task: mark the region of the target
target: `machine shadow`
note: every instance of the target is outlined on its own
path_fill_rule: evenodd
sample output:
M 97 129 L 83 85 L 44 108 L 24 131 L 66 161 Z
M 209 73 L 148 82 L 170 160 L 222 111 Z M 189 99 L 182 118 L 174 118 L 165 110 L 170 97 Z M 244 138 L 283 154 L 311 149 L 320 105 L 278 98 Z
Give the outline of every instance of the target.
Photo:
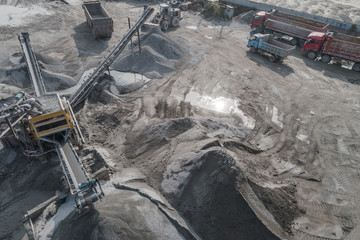
M 99 39 L 95 39 L 93 36 L 91 29 L 87 22 L 83 22 L 74 28 L 75 33 L 72 36 L 75 42 L 77 49 L 78 49 L 79 57 L 84 57 L 92 55 L 98 55 L 104 51 L 108 47 L 108 43 L 106 42 L 110 39 L 103 38 Z
M 248 58 L 249 59 L 256 63 L 259 66 L 263 66 L 269 69 L 274 72 L 275 72 L 284 77 L 294 73 L 294 72 L 293 68 L 281 62 L 270 62 L 270 61 L 267 56 L 259 54 L 260 53 L 251 53 L 250 51 L 246 51 L 246 54 Z
M 320 61 L 316 61 L 312 59 L 307 58 L 306 56 L 302 54 L 303 55 L 296 56 L 303 59 L 302 60 L 306 66 L 307 67 L 313 69 L 317 71 L 322 72 L 323 75 L 327 77 L 331 77 L 344 82 L 353 84 L 358 85 L 360 85 L 360 73 L 340 66 L 340 65 L 324 63 Z

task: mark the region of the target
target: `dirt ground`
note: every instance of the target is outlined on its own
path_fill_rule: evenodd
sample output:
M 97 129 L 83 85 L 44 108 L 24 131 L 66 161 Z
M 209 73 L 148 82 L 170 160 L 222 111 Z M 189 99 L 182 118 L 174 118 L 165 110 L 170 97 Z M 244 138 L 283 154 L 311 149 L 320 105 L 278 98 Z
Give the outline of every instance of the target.
M 148 80 L 137 77 L 124 86 L 121 76 L 113 74 L 100 83 L 76 115 L 86 138 L 86 148 L 100 152 L 108 168 L 114 173 L 136 168 L 144 175 L 140 182 L 166 198 L 165 205 L 174 208 L 178 214 L 175 218 L 186 223 L 189 229 L 175 237 L 174 221 L 166 220 L 160 213 L 150 210 L 159 221 L 159 225 L 149 225 L 151 216 L 139 213 L 135 210 L 153 209 L 149 201 L 123 189 L 110 195 L 108 199 L 95 203 L 95 209 L 68 216 L 53 235 L 54 240 L 76 235 L 80 239 L 108 239 L 115 237 L 126 239 L 245 239 L 342 239 L 357 240 L 360 233 L 359 180 L 360 128 L 358 112 L 360 108 L 359 95 L 360 74 L 347 69 L 307 59 L 300 50 L 280 63 L 272 63 L 264 56 L 248 52 L 246 45 L 250 29 L 249 24 L 236 19 L 232 21 L 206 20 L 196 13 L 186 12 L 179 28 L 170 30 L 164 35 L 155 32 L 152 38 L 144 38 L 143 53 L 127 48 L 113 65 L 112 70 L 132 71 L 147 76 Z M 78 1 L 69 1 L 70 5 L 55 1 L 32 1 L 55 14 L 38 16 L 20 27 L 0 26 L 0 79 L 3 98 L 23 87 L 31 94 L 31 85 L 23 68 L 17 34 L 28 30 L 34 50 L 48 73 L 43 77 L 50 91 L 65 89 L 74 85 L 86 71 L 94 67 L 127 30 L 127 16 L 134 22 L 141 13 L 143 5 L 150 2 L 130 1 L 108 1 L 102 3 L 113 18 L 115 29 L 111 40 L 94 40 Z M 14 157 L 1 158 L 2 169 L 7 169 L 1 176 L 0 214 L 1 222 L 0 239 L 18 239 L 24 235 L 20 214 L 62 189 L 60 167 L 56 168 L 52 159 L 47 165 L 26 163 L 28 173 L 48 171 L 35 183 L 20 188 L 11 181 L 22 183 L 28 181 L 14 170 L 23 166 L 25 160 L 14 153 Z M 15 150 L 3 149 L 0 153 L 4 155 Z M 79 237 L 82 230 L 93 232 Z M 45 179 L 57 182 L 47 186 Z M 132 68 L 128 69 L 127 62 L 131 62 Z M 141 224 L 142 217 L 148 224 Z M 162 46 L 156 45 L 157 38 Z M 142 185 L 138 189 L 148 188 Z

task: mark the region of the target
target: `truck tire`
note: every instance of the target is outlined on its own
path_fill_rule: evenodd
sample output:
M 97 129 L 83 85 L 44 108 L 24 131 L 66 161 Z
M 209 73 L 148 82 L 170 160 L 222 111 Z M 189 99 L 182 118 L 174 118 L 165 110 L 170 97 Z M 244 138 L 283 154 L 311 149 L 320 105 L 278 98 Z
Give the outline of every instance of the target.
M 279 56 L 276 56 L 276 60 L 279 62 L 282 62 L 283 60 L 283 58 Z
M 269 59 L 271 62 L 275 62 L 277 60 L 276 56 L 272 55 L 271 56 L 270 54 Z
M 305 40 L 301 39 L 299 41 L 299 47 L 302 48 L 303 48 L 304 44 L 305 44 Z
M 297 38 L 292 38 L 290 42 L 290 43 L 292 46 L 296 46 L 299 42 L 299 39 Z
M 321 57 L 321 61 L 325 63 L 329 63 L 331 60 L 331 56 L 324 54 L 326 55 L 322 55 Z
M 313 51 L 309 51 L 307 54 L 307 57 L 311 59 L 316 59 L 317 57 L 317 53 Z
M 168 21 L 165 20 L 161 22 L 161 30 L 163 31 L 167 31 L 169 27 L 169 25 Z
M 257 51 L 258 50 L 254 47 L 250 47 L 250 52 L 252 53 L 256 53 Z
M 174 17 L 171 22 L 172 26 L 174 27 L 178 27 L 179 25 L 180 20 L 179 19 L 178 17 Z
M 357 71 L 355 72 L 360 72 L 360 63 L 358 62 L 359 63 L 355 63 L 352 68 L 352 70 Z
M 262 28 L 261 27 L 257 27 L 250 33 L 254 34 L 261 33 L 262 32 Z

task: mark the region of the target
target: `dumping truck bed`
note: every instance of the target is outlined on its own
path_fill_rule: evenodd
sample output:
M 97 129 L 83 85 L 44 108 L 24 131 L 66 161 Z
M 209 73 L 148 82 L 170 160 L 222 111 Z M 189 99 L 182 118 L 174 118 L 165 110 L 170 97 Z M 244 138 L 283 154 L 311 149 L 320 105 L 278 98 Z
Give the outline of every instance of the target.
M 268 34 L 263 37 L 262 43 L 259 48 L 260 48 L 263 50 L 273 54 L 281 57 L 284 58 L 290 55 L 295 51 L 296 47 L 292 46 L 288 44 L 283 43 L 272 38 L 272 36 Z
M 305 18 L 290 14 L 285 13 L 275 10 L 271 12 L 260 11 L 256 13 L 252 21 L 251 26 L 256 33 L 268 33 L 273 34 L 279 37 L 287 36 L 292 38 L 290 42 L 293 45 L 298 45 L 302 46 L 305 41 L 310 33 L 315 31 L 318 32 L 327 32 L 329 28 L 329 24 L 324 23 L 310 19 Z
M 87 1 L 89 2 L 84 2 L 82 6 L 84 10 L 87 22 L 92 30 L 92 31 L 94 38 L 103 38 L 101 37 L 109 38 L 112 36 L 113 28 L 113 21 L 112 19 L 107 12 L 103 7 L 100 2 L 101 1 Z
M 335 63 L 348 66 L 348 67 L 352 66 L 352 69 L 360 73 L 360 38 L 355 36 L 346 35 L 338 33 L 332 32 L 325 33 L 319 32 L 312 32 L 308 37 L 308 39 L 304 45 L 302 51 L 306 53 L 308 57 L 312 59 L 316 59 L 320 56 L 321 61 L 325 63 L 330 63 L 332 60 L 334 64 Z
M 249 39 L 247 47 L 249 47 L 251 52 L 257 52 L 265 54 L 270 56 L 269 57 L 270 61 L 277 61 L 281 60 L 290 55 L 295 51 L 296 47 L 288 44 L 283 43 L 274 39 L 272 34 L 255 34 Z
M 360 38 L 358 37 L 340 34 L 333 33 L 333 34 L 329 36 L 327 42 L 326 42 L 323 50 L 322 53 L 325 54 L 332 56 L 339 57 L 343 59 L 350 60 L 356 62 L 360 62 Z
M 279 19 L 285 20 L 286 18 L 286 21 L 291 22 L 298 24 L 303 24 L 312 27 L 316 28 L 320 28 L 325 29 L 323 28 L 330 26 L 327 24 L 322 22 L 307 18 L 302 17 L 292 14 L 290 14 L 278 11 L 279 10 L 275 10 L 270 13 L 270 17 L 274 19 L 281 20 Z
M 276 32 L 280 32 L 289 36 L 295 37 L 304 40 L 306 40 L 308 35 L 312 32 L 314 31 L 325 32 L 326 27 L 325 29 L 315 27 L 300 23 L 296 23 L 289 21 L 268 18 L 265 23 L 264 25 L 266 29 L 269 29 Z

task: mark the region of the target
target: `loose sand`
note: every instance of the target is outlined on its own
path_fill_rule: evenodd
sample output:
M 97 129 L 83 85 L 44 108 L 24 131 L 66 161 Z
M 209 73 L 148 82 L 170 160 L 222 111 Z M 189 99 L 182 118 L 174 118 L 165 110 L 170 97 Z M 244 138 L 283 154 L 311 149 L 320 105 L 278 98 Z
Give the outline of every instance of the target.
M 252 0 L 256 2 L 264 3 L 286 8 L 292 9 L 317 15 L 330 18 L 347 22 L 351 23 L 360 24 L 360 2 L 356 0 L 345 0 L 341 1 L 337 0 L 325 0 L 321 1 L 303 0 Z
M 196 14 L 186 12 L 179 28 L 171 30 L 165 34 L 155 30 L 150 34 L 143 33 L 143 52 L 128 47 L 112 67 L 112 71 L 120 70 L 141 73 L 149 77 L 135 86 L 125 87 L 119 79 L 121 73 L 105 76 L 76 114 L 86 140 L 85 149 L 77 151 L 90 174 L 102 167 L 108 167 L 113 174 L 110 181 L 103 183 L 107 196 L 92 207 L 85 209 L 79 214 L 69 210 L 70 201 L 58 208 L 52 204 L 35 222 L 42 239 L 111 239 L 204 239 L 208 240 L 229 239 L 342 239 L 357 240 L 360 233 L 359 208 L 359 142 L 360 128 L 358 112 L 360 107 L 359 73 L 336 66 L 306 59 L 299 50 L 281 63 L 271 63 L 265 56 L 250 53 L 246 47 L 250 26 L 244 22 L 207 20 Z M 0 83 L 1 97 L 7 97 L 23 88 L 31 94 L 31 87 L 21 55 L 16 33 L 29 30 L 33 48 L 44 70 L 44 79 L 49 90 L 64 89 L 74 85 L 94 68 L 98 63 L 127 31 L 127 16 L 134 22 L 141 13 L 145 2 L 133 1 L 107 1 L 102 3 L 114 20 L 115 32 L 110 40 L 94 40 L 78 1 L 61 2 L 31 1 L 1 1 L 9 6 L 25 7 L 31 5 L 39 6 L 55 13 L 27 19 L 28 24 L 19 26 L 0 26 Z M 36 160 L 27 161 L 13 149 L 1 148 L 0 153 L 0 239 L 21 239 L 25 232 L 20 219 L 25 212 L 65 188 L 61 169 L 56 158 L 50 158 L 45 165 Z M 332 12 L 343 11 L 355 20 L 357 11 L 328 1 L 317 1 L 315 6 L 307 11 L 326 9 Z M 291 8 L 305 9 L 309 1 L 286 1 Z M 65 218 L 61 223 L 55 221 Z

